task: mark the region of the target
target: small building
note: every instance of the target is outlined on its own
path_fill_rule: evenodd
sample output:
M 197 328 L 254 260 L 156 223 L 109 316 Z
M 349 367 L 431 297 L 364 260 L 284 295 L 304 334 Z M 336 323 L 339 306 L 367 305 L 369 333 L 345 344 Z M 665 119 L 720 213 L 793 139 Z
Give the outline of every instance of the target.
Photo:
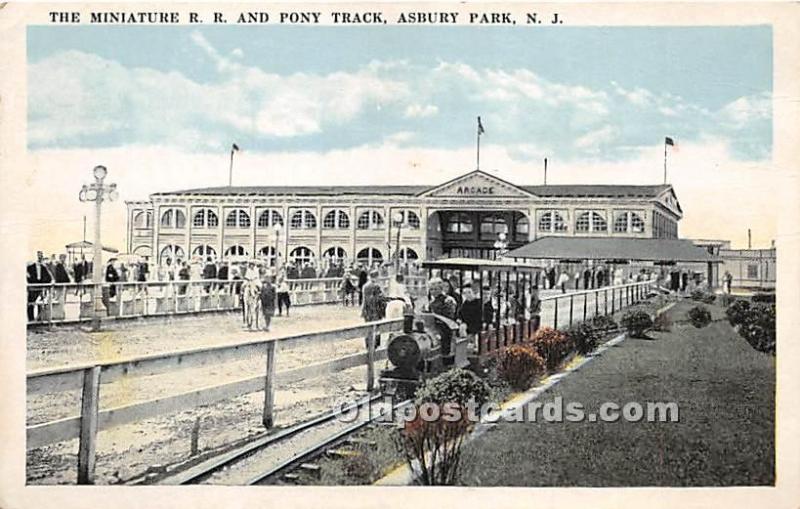
M 691 241 L 696 245 L 705 249 L 710 253 L 719 257 L 722 263 L 715 270 L 714 277 L 717 283 L 721 285 L 726 271 L 733 275 L 732 288 L 751 289 L 774 289 L 776 280 L 776 250 L 774 246 L 766 249 L 732 249 L 730 240 L 698 239 Z

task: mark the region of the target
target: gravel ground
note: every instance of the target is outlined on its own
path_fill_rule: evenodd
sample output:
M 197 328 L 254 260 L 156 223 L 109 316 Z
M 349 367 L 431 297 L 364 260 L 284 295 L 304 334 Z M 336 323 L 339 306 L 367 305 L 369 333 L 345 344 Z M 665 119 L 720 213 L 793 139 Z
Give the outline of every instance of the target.
M 216 344 L 235 343 L 261 337 L 280 336 L 357 324 L 360 320 L 357 309 L 332 306 L 293 309 L 292 318 L 276 317 L 270 333 L 243 330 L 238 315 L 228 314 L 175 319 L 154 323 L 147 321 L 119 323 L 98 335 L 87 333 L 76 327 L 28 333 L 28 368 L 77 363 L 99 358 L 109 359 Z M 186 459 L 189 455 L 190 433 L 196 418 L 201 419 L 200 452 L 264 431 L 260 423 L 263 398 L 263 392 L 243 396 L 221 403 L 118 427 L 98 434 L 97 484 L 121 482 L 141 474 L 153 465 L 163 465 Z M 263 369 L 263 359 L 257 358 L 115 382 L 101 387 L 101 409 L 127 404 L 259 374 Z M 339 400 L 356 395 L 364 388 L 366 368 L 360 367 L 322 378 L 308 380 L 276 388 L 275 425 L 286 426 L 328 409 Z M 75 483 L 77 439 L 28 451 L 28 483 L 33 484 Z M 363 338 L 277 352 L 276 369 L 281 371 L 354 353 L 363 350 Z M 80 393 L 70 392 L 28 397 L 28 425 L 79 414 Z
M 775 460 L 775 358 L 755 351 L 722 319 L 722 308 L 707 305 L 716 321 L 702 330 L 679 322 L 696 303 L 683 301 L 668 312 L 674 323 L 671 332 L 651 333 L 652 340 L 630 339 L 613 348 L 539 398 L 543 404 L 561 397 L 564 403 L 580 402 L 588 412 L 596 412 L 603 402 L 623 404 L 628 402 L 673 401 L 680 405 L 679 423 L 587 422 L 549 422 L 503 423 L 465 447 L 460 484 L 471 486 L 677 486 L 773 485 Z

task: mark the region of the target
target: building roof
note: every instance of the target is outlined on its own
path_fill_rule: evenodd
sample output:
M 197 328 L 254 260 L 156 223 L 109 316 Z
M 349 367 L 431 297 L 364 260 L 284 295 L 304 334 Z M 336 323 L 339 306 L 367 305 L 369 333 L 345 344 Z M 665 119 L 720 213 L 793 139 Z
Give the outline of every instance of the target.
M 671 187 L 668 183 L 662 185 L 547 185 L 519 186 L 525 190 L 540 197 L 590 197 L 613 198 L 633 197 L 650 198 L 656 197 Z
M 68 249 L 92 249 L 94 243 L 87 241 L 78 241 L 74 242 L 64 245 Z M 113 247 L 106 246 L 102 246 L 102 250 L 113 253 L 117 253 L 120 251 Z
M 332 196 L 341 195 L 393 195 L 415 196 L 439 186 L 411 185 L 398 185 L 374 186 L 225 186 L 198 188 L 156 193 L 153 195 L 250 195 L 254 196 L 283 195 Z M 517 187 L 535 195 L 543 197 L 566 197 L 575 198 L 590 197 L 613 198 L 654 198 L 672 186 L 666 185 L 538 185 Z
M 436 260 L 422 262 L 422 268 L 461 270 L 469 271 L 490 270 L 498 270 L 502 271 L 509 270 L 516 270 L 523 271 L 536 269 L 537 268 L 529 264 L 525 264 L 509 261 L 484 259 L 464 258 L 447 258 Z
M 617 260 L 672 262 L 720 262 L 719 258 L 711 255 L 706 250 L 695 245 L 688 239 L 637 238 L 581 237 L 544 237 L 509 252 L 506 256 L 510 258 L 545 259 Z
M 328 196 L 347 195 L 402 195 L 413 196 L 425 191 L 430 186 L 388 186 L 224 186 L 200 188 L 154 193 L 154 195 L 247 195 L 253 196 L 284 195 Z

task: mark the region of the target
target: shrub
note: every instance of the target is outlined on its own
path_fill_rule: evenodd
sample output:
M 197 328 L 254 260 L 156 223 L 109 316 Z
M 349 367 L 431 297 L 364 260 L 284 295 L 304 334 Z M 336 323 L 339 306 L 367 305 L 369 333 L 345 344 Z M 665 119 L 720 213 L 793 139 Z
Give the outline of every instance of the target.
M 596 329 L 589 324 L 584 322 L 582 322 L 572 327 L 565 332 L 574 345 L 578 352 L 585 355 L 591 352 L 597 347 L 599 340 L 599 335 Z
M 689 310 L 688 314 L 688 318 L 690 322 L 694 327 L 698 328 L 702 328 L 708 325 L 711 321 L 711 315 L 709 311 L 703 306 L 695 306 Z
M 412 471 L 419 470 L 420 474 L 418 481 L 424 485 L 454 485 L 457 475 L 463 441 L 470 424 L 466 412 L 461 412 L 460 419 L 454 421 L 445 419 L 441 415 L 435 420 L 425 420 L 417 410 L 415 418 L 406 422 L 399 434 L 398 445 L 404 456 L 409 467 Z
M 703 300 L 705 296 L 705 292 L 699 289 L 696 289 L 691 292 L 690 297 L 691 300 L 699 301 Z
M 505 349 L 499 358 L 497 367 L 498 375 L 514 389 L 519 390 L 524 390 L 529 388 L 536 379 L 546 372 L 546 365 L 544 360 L 531 345 L 521 344 L 517 344 Z
M 547 327 L 541 327 L 536 333 L 531 343 L 535 350 L 545 361 L 548 371 L 554 371 L 572 350 L 572 345 L 570 340 L 563 332 Z
M 776 293 L 759 293 L 754 295 L 751 299 L 753 303 L 772 303 L 772 304 L 776 303 Z
M 672 322 L 667 313 L 662 313 L 657 315 L 653 321 L 653 330 L 661 332 L 667 332 L 671 331 L 672 326 Z
M 618 324 L 614 321 L 612 317 L 607 315 L 599 315 L 594 317 L 591 321 L 591 325 L 595 328 L 603 332 L 616 329 L 618 328 Z
M 632 337 L 639 338 L 644 337 L 645 332 L 653 326 L 653 321 L 648 313 L 640 310 L 629 311 L 624 314 L 621 320 L 621 324 L 625 327 L 628 333 Z
M 743 322 L 751 306 L 750 302 L 742 299 L 737 299 L 728 306 L 725 312 L 727 319 L 732 326 L 737 326 Z
M 776 354 L 776 310 L 774 305 L 758 303 L 749 308 L 739 326 L 738 331 L 741 336 L 745 338 L 752 347 L 757 350 L 762 352 Z
M 436 403 L 442 405 L 447 402 L 463 406 L 473 400 L 480 406 L 489 399 L 490 387 L 486 382 L 470 371 L 462 369 L 452 369 L 426 381 L 418 391 L 415 399 L 418 405 L 427 402 Z

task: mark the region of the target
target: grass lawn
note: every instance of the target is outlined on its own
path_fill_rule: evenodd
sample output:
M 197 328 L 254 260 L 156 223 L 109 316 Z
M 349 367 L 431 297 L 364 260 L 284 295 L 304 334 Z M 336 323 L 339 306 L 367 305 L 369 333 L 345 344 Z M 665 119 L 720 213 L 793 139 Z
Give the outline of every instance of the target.
M 723 308 L 705 305 L 717 321 L 700 330 L 684 322 L 687 311 L 697 303 L 683 300 L 668 312 L 674 323 L 671 332 L 650 333 L 651 340 L 627 339 L 560 383 L 538 399 L 545 403 L 560 395 L 564 402 L 580 402 L 587 412 L 597 412 L 603 402 L 625 403 L 676 402 L 679 407 L 679 422 L 651 423 L 613 422 L 542 422 L 503 423 L 465 446 L 459 484 L 477 486 L 712 486 L 774 485 L 775 358 L 755 351 L 723 319 Z

